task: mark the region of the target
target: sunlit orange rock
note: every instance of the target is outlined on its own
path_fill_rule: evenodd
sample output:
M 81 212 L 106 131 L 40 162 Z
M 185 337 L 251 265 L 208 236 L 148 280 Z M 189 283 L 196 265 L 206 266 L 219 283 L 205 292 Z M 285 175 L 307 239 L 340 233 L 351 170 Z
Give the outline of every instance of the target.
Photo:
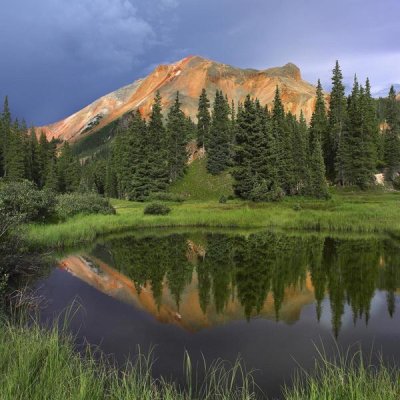
M 217 89 L 222 90 L 233 103 L 243 102 L 247 94 L 259 99 L 262 105 L 272 106 L 276 85 L 280 88 L 283 102 L 286 110 L 298 115 L 302 109 L 307 120 L 310 120 L 315 104 L 315 87 L 302 79 L 300 71 L 298 67 L 290 63 L 284 66 L 264 70 L 242 69 L 219 63 L 197 56 L 191 56 L 170 65 L 160 65 L 148 76 L 103 97 L 81 110 L 65 119 L 38 129 L 44 131 L 48 139 L 55 138 L 75 142 L 105 126 L 128 112 L 138 109 L 145 118 L 149 115 L 156 91 L 159 90 L 163 99 L 164 113 L 174 100 L 177 91 L 180 92 L 183 112 L 196 120 L 198 98 L 202 89 L 206 88 L 211 101 Z

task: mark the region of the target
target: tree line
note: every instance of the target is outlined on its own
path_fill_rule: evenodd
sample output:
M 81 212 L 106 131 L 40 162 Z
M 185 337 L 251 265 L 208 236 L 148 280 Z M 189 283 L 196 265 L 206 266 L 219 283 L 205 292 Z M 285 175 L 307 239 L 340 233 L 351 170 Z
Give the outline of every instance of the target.
M 375 183 L 375 174 L 383 169 L 387 181 L 394 182 L 400 169 L 400 109 L 393 86 L 383 107 L 379 107 L 379 102 L 372 98 L 369 79 L 362 86 L 355 77 L 351 94 L 346 97 L 341 70 L 338 61 L 333 70 L 331 95 L 326 96 L 319 80 L 316 89 L 315 109 L 308 125 L 302 112 L 298 118 L 290 112 L 285 112 L 278 86 L 271 108 L 262 106 L 258 100 L 247 96 L 244 102 L 235 106 L 221 91 L 217 90 L 212 104 L 204 88 L 198 101 L 197 127 L 190 121 L 186 126 L 178 93 L 174 104 L 169 111 L 165 127 L 162 121 L 161 97 L 157 95 L 147 124 L 137 111 L 129 128 L 117 136 L 108 167 L 108 193 L 119 197 L 137 199 L 145 198 L 152 192 L 164 191 L 170 183 L 183 176 L 186 166 L 186 145 L 195 133 L 198 146 L 205 148 L 207 169 L 214 176 L 229 169 L 234 177 L 234 192 L 239 198 L 256 201 L 278 200 L 286 195 L 304 195 L 319 198 L 328 198 L 328 184 L 338 184 L 344 186 L 357 186 L 364 190 Z
M 77 157 L 73 155 L 70 145 L 66 142 L 60 146 L 60 142 L 54 139 L 49 141 L 42 131 L 38 139 L 35 128 L 27 128 L 25 121 L 12 120 L 7 97 L 5 97 L 4 106 L 0 119 L 0 177 L 7 182 L 15 182 L 27 180 L 35 183 L 38 188 L 45 188 L 55 192 L 64 193 L 78 191 L 81 179 L 81 165 Z
M 25 123 L 12 122 L 7 99 L 0 120 L 0 176 L 9 181 L 27 179 L 36 183 L 39 188 L 46 187 L 63 193 L 77 190 L 94 191 L 107 196 L 135 200 L 144 200 L 154 193 L 165 192 L 170 184 L 183 176 L 187 165 L 187 143 L 195 138 L 198 145 L 206 151 L 207 170 L 214 176 L 229 169 L 234 179 L 234 193 L 239 198 L 256 201 L 274 201 L 288 195 L 302 195 L 320 198 L 328 198 L 328 184 L 366 188 L 374 184 L 376 173 L 383 170 L 387 181 L 395 183 L 400 169 L 400 108 L 392 85 L 387 99 L 377 101 L 372 98 L 369 79 L 361 86 L 355 77 L 351 94 L 346 96 L 342 73 L 338 61 L 333 70 L 331 94 L 326 96 L 319 80 L 316 89 L 315 109 L 308 125 L 302 112 L 299 117 L 285 111 L 278 86 L 271 107 L 262 106 L 258 100 L 247 96 L 244 102 L 235 106 L 220 90 L 216 91 L 212 105 L 204 88 L 198 102 L 197 125 L 183 113 L 179 93 L 164 119 L 161 95 L 157 93 L 147 122 L 137 110 L 129 116 L 129 122 L 120 128 L 108 152 L 91 156 L 79 162 L 68 143 L 61 144 L 55 140 L 48 141 L 43 132 L 38 139 L 34 128 L 28 129 Z

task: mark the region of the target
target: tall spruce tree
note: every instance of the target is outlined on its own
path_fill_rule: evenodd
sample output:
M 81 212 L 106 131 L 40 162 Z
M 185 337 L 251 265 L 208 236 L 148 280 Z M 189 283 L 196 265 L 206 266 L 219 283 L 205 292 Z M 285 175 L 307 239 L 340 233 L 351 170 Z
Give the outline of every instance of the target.
M 256 149 L 257 143 L 255 143 L 257 137 L 262 135 L 261 129 L 262 129 L 254 102 L 248 94 L 242 107 L 239 108 L 236 124 L 236 131 L 234 153 L 234 167 L 233 174 L 235 181 L 233 187 L 236 195 L 244 199 L 250 199 L 254 186 L 255 181 L 254 170 L 255 166 L 253 165 L 254 155 L 254 151 L 262 152 L 262 148 Z
M 111 156 L 107 161 L 106 171 L 105 184 L 105 195 L 108 197 L 113 198 L 117 198 L 118 196 L 117 183 L 117 179 L 116 174 L 113 168 L 113 164 L 111 160 Z
M 217 90 L 214 102 L 208 149 L 207 154 L 207 169 L 211 174 L 216 175 L 226 170 L 231 162 L 231 134 L 230 130 L 231 126 L 231 122 L 229 118 L 230 109 L 229 104 L 221 91 Z
M 167 149 L 167 139 L 166 130 L 163 124 L 162 107 L 162 99 L 160 93 L 157 91 L 154 101 L 148 124 L 147 147 L 146 151 L 147 155 L 147 162 L 149 181 L 150 186 L 147 195 L 151 192 L 157 192 L 164 191 L 167 187 L 169 181 Z
M 34 182 L 38 187 L 40 183 L 39 178 L 38 153 L 38 149 L 39 145 L 36 134 L 35 128 L 31 127 L 29 131 L 29 137 L 27 134 L 26 153 L 26 174 L 28 179 Z
M 169 111 L 167 121 L 167 143 L 168 157 L 169 179 L 170 183 L 176 181 L 179 177 L 183 176 L 187 160 L 187 154 L 186 147 L 188 142 L 187 135 L 188 124 L 184 114 L 181 108 L 181 104 L 179 98 L 179 92 L 177 92 L 175 102 Z
M 386 166 L 386 180 L 393 181 L 400 168 L 400 108 L 396 98 L 396 93 L 393 86 L 391 86 L 389 93 L 388 101 L 386 111 L 386 117 L 387 127 L 384 138 L 384 154 Z
M 138 109 L 134 114 L 134 115 L 129 128 L 129 144 L 130 154 L 129 156 L 130 170 L 129 199 L 140 200 L 144 199 L 150 191 L 150 185 L 149 178 L 147 174 L 147 153 L 146 149 L 147 139 L 147 128 L 145 120 L 142 117 Z
M 3 110 L 1 115 L 0 122 L 1 120 L 0 127 L 0 142 L 1 146 L 0 153 L 0 158 L 1 156 L 0 162 L 1 176 L 7 177 L 7 167 L 8 158 L 7 158 L 9 150 L 9 139 L 11 135 L 11 115 L 7 95 L 4 100 Z
M 321 141 L 327 129 L 328 124 L 322 87 L 320 81 L 318 80 L 316 95 L 317 95 L 316 102 L 316 106 L 311 121 L 309 133 L 309 163 L 308 161 L 309 169 L 309 183 L 307 191 L 309 195 L 318 198 L 328 198 L 328 190 L 325 175 L 325 169 Z
M 65 142 L 61 150 L 60 155 L 58 159 L 57 164 L 58 185 L 60 193 L 67 193 L 77 191 L 79 186 L 80 180 L 80 165 L 79 161 L 72 153 L 69 143 Z M 46 177 L 46 182 L 48 181 L 48 177 L 50 170 L 53 166 L 51 158 L 47 166 Z
M 19 126 L 19 122 L 16 120 L 12 125 L 9 132 L 7 142 L 7 147 L 5 156 L 6 174 L 6 179 L 9 181 L 17 181 L 21 180 L 25 178 L 25 138 L 27 134 L 26 130 Z
M 51 151 L 50 144 L 47 140 L 46 136 L 42 130 L 39 139 L 38 151 L 37 155 L 38 173 L 38 185 L 41 189 L 45 185 L 46 179 L 46 174 L 48 170 L 48 166 L 50 161 L 52 157 L 52 153 Z
M 338 151 L 338 163 L 340 164 L 341 176 L 341 182 L 345 185 L 356 185 L 364 189 L 373 183 L 376 163 L 376 150 L 375 137 L 376 121 L 373 103 L 369 91 L 369 86 L 366 93 L 364 88 L 358 84 L 357 78 L 355 78 L 352 92 L 348 99 L 347 116 Z
M 308 166 L 309 144 L 309 134 L 308 130 L 307 123 L 304 116 L 303 111 L 301 111 L 299 121 L 293 120 L 293 128 L 294 132 L 293 137 L 293 149 L 294 171 L 296 179 L 296 188 L 297 193 L 301 194 L 305 194 L 307 190 L 307 187 L 310 177 Z
M 207 96 L 207 91 L 203 88 L 201 94 L 199 98 L 197 118 L 198 119 L 197 128 L 197 143 L 199 147 L 203 147 L 205 150 L 208 146 L 208 142 L 209 138 L 211 121 L 210 108 L 210 102 Z
M 332 88 L 330 96 L 328 116 L 329 124 L 329 128 L 322 140 L 325 164 L 328 179 L 333 182 L 342 180 L 342 171 L 340 162 L 338 162 L 337 157 L 340 141 L 345 127 L 346 115 L 346 105 L 345 88 L 343 84 L 343 76 L 338 62 L 337 60 L 335 66 L 332 72 Z
M 275 153 L 273 156 L 273 160 L 272 164 L 275 165 L 278 181 L 278 186 L 287 194 L 292 194 L 295 190 L 296 185 L 293 168 L 294 168 L 292 142 L 292 137 L 281 99 L 278 85 L 276 88 L 271 119 L 272 123 L 272 135 L 275 145 Z
M 360 156 L 361 162 L 361 166 L 357 173 L 356 183 L 360 188 L 365 189 L 376 181 L 374 176 L 376 169 L 378 159 L 379 133 L 379 126 L 376 115 L 376 110 L 374 101 L 371 95 L 371 89 L 368 77 L 365 84 L 365 88 L 362 88 L 359 101 L 360 102 L 359 106 L 361 117 L 360 137 L 359 141 L 362 152 Z

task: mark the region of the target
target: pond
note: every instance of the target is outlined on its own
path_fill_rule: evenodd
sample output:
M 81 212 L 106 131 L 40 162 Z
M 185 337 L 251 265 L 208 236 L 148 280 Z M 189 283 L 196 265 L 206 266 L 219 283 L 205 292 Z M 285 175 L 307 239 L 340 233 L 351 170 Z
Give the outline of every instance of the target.
M 140 351 L 145 353 L 152 349 L 155 359 L 154 374 L 181 382 L 184 351 L 189 353 L 194 364 L 204 358 L 208 363 L 217 358 L 234 361 L 239 355 L 248 369 L 253 369 L 256 382 L 269 397 L 279 396 L 281 385 L 289 382 L 297 368 L 312 369 L 320 345 L 329 354 L 337 353 L 337 347 L 346 349 L 357 344 L 367 351 L 381 352 L 385 358 L 400 364 L 400 305 L 400 259 L 399 244 L 389 238 L 375 237 L 345 237 L 337 238 L 316 234 L 268 232 L 205 232 L 196 230 L 192 232 L 156 231 L 109 237 L 86 249 L 73 251 L 60 257 L 58 265 L 36 285 L 39 292 L 48 301 L 40 316 L 44 320 L 51 320 L 75 301 L 81 305 L 71 316 L 70 328 L 77 338 L 77 343 L 87 342 L 98 346 L 107 354 L 112 354 L 117 362 L 122 363 Z

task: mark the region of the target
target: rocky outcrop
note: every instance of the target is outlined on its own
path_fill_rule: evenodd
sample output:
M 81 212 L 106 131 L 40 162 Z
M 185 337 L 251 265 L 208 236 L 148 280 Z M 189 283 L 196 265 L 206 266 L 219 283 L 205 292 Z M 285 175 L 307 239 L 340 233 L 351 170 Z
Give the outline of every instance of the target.
M 290 63 L 284 66 L 264 70 L 242 69 L 219 63 L 197 56 L 191 56 L 170 65 L 160 65 L 148 76 L 103 97 L 76 113 L 58 122 L 38 129 L 46 133 L 48 139 L 55 138 L 75 142 L 107 125 L 125 114 L 137 109 L 146 117 L 149 115 L 156 91 L 160 91 L 165 112 L 172 103 L 178 90 L 180 93 L 183 111 L 196 120 L 198 98 L 202 89 L 206 88 L 210 99 L 213 99 L 216 89 L 222 90 L 236 104 L 243 101 L 248 94 L 259 99 L 262 104 L 272 106 L 276 85 L 280 88 L 283 102 L 286 110 L 298 115 L 302 109 L 306 118 L 310 120 L 315 104 L 315 87 L 302 79 L 300 71 L 298 67 Z

